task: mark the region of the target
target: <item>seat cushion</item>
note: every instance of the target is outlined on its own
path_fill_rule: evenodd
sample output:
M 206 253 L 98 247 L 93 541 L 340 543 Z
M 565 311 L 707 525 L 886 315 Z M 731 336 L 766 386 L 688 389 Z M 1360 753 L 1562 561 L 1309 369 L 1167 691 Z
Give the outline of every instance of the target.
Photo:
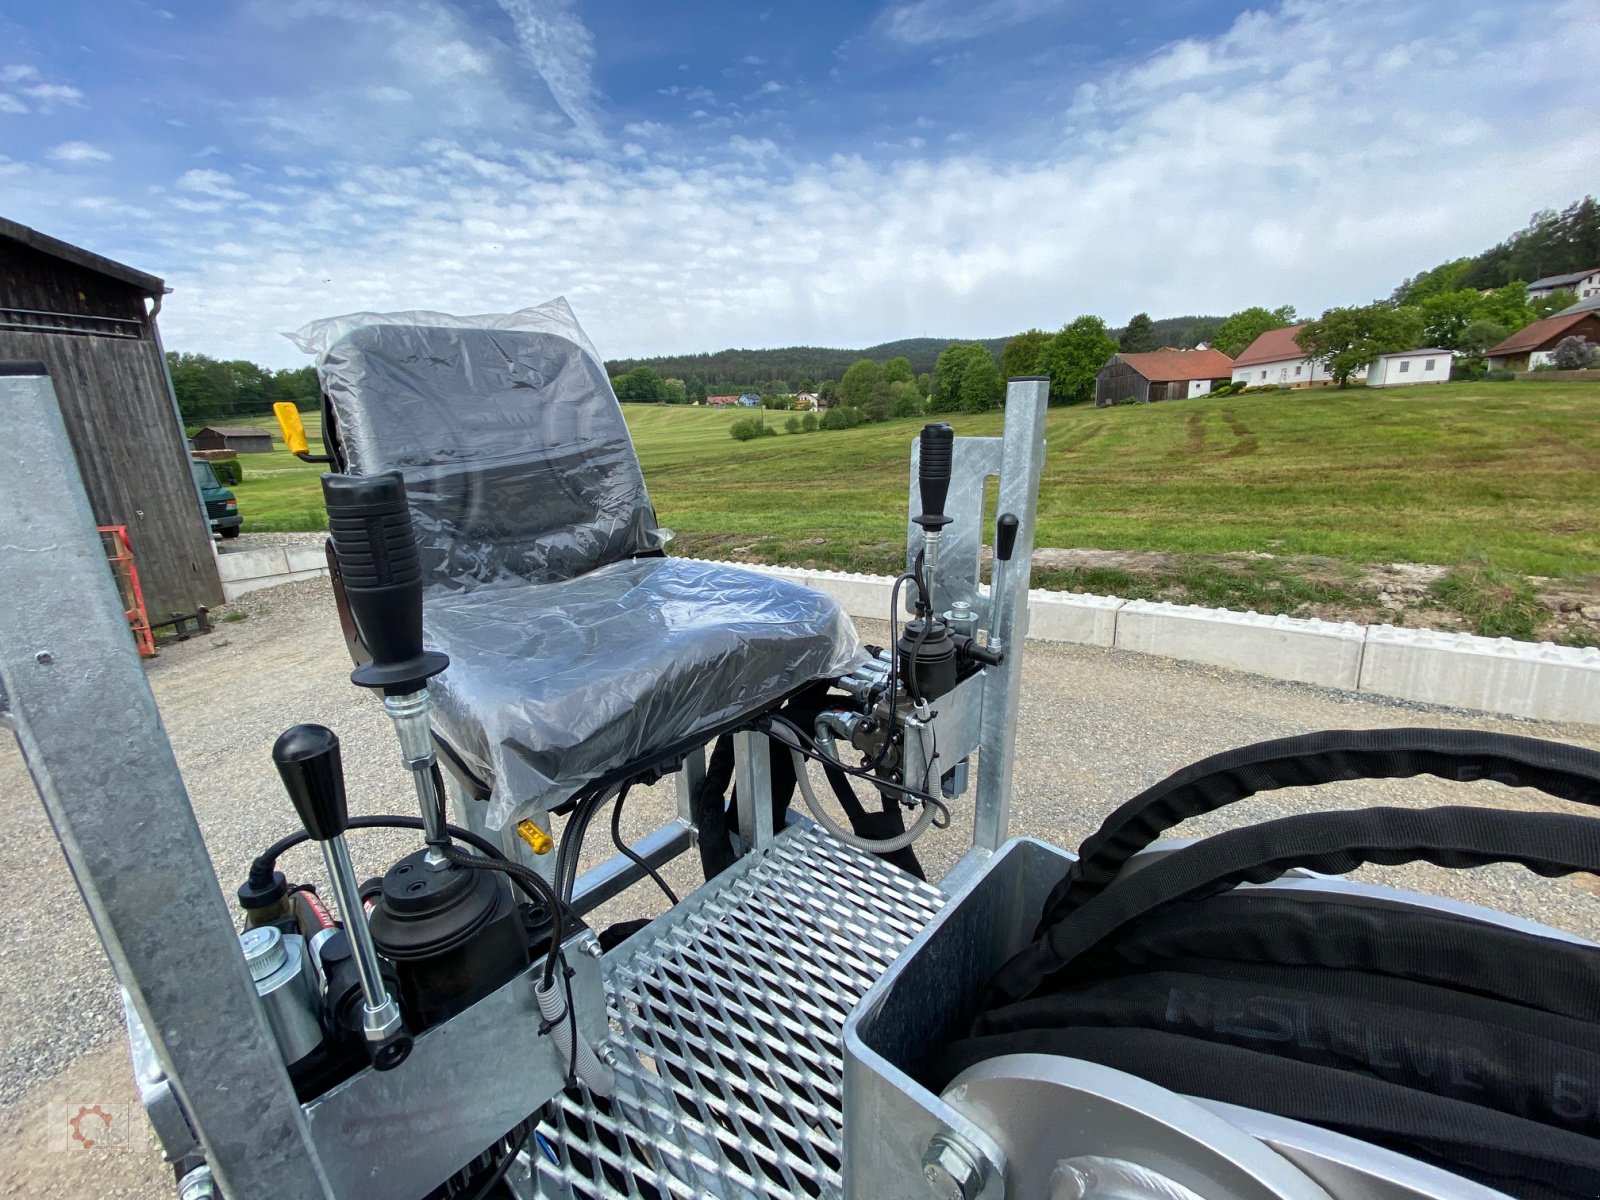
M 861 652 L 853 625 L 831 596 L 753 571 L 688 560 L 649 558 L 613 563 L 574 580 L 433 596 L 424 605 L 427 644 L 450 654 L 451 666 L 431 683 L 437 729 L 468 765 L 494 784 L 488 823 L 493 828 L 555 804 L 586 783 L 627 764 L 650 765 L 653 757 L 686 740 L 773 707 L 787 694 L 813 680 L 836 677 L 860 662 Z

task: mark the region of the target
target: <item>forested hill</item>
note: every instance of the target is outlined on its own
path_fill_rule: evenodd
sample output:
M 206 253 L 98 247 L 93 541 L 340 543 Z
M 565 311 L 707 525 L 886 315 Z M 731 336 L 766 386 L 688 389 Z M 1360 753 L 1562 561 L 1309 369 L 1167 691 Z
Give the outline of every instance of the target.
M 716 352 L 644 358 L 607 360 L 606 369 L 613 378 L 639 366 L 651 367 L 664 377 L 702 380 L 709 391 L 757 385 L 772 380 L 786 381 L 839 379 L 852 364 L 864 358 L 882 362 L 900 356 L 910 360 L 913 373 L 931 372 L 939 353 L 963 338 L 909 338 L 861 349 L 800 346 L 758 350 L 730 348 Z M 982 342 L 998 360 L 1006 339 L 1000 338 Z
M 838 380 L 851 365 L 862 359 L 884 362 L 901 356 L 909 359 L 914 375 L 931 372 L 940 353 L 954 344 L 963 344 L 974 339 L 924 338 L 904 339 L 859 349 L 848 349 L 800 346 L 757 350 L 732 348 L 712 353 L 607 360 L 607 372 L 614 378 L 640 366 L 652 368 L 664 377 L 703 381 L 709 392 L 757 386 L 768 381 L 781 380 L 793 385 L 800 381 Z M 1185 316 L 1160 319 L 1152 322 L 1153 333 L 1161 344 L 1193 345 L 1221 323 L 1222 318 Z M 998 361 L 1007 338 L 978 339 Z M 1111 330 L 1113 338 L 1122 330 Z

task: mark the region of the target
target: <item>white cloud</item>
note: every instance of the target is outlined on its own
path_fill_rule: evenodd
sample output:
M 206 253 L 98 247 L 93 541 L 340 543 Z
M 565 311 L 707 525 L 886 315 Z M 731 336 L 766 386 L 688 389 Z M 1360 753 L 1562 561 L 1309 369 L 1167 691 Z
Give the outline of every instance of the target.
M 1094 312 L 1117 324 L 1133 313 L 1228 312 L 1246 305 L 1294 303 L 1303 313 L 1383 295 L 1408 274 L 1500 240 L 1536 209 L 1592 192 L 1600 157 L 1600 97 L 1570 87 L 1570 62 L 1600 59 L 1600 20 L 1590 0 L 1543 0 L 1516 21 L 1443 20 L 1384 0 L 1290 0 L 1278 13 L 1245 15 L 1219 37 L 1170 45 L 1141 64 L 1103 70 L 1096 83 L 1025 131 L 1030 157 L 1011 164 L 979 152 L 981 137 L 935 150 L 903 141 L 894 162 L 839 156 L 804 160 L 792 139 L 732 138 L 691 158 L 673 138 L 628 131 L 638 152 L 577 153 L 556 143 L 438 136 L 401 157 L 362 157 L 360 142 L 281 170 L 280 183 L 245 188 L 227 171 L 189 170 L 168 191 L 142 200 L 158 214 L 140 221 L 106 210 L 58 232 L 169 278 L 175 288 L 162 313 L 167 344 L 282 365 L 299 360 L 272 332 L 338 312 L 429 307 L 468 312 L 506 310 L 566 292 L 606 355 L 787 344 L 863 345 L 916 333 L 993 337 Z M 8 212 L 55 220 L 80 184 L 72 173 L 7 164 Z
M 499 0 L 500 7 L 510 18 L 524 54 L 580 137 L 593 144 L 603 140 L 594 111 L 594 94 L 591 76 L 594 48 L 593 37 L 575 10 L 574 0 Z
M 37 84 L 21 88 L 22 94 L 33 100 L 47 111 L 59 104 L 80 105 L 85 94 L 79 89 L 68 85 L 50 84 Z
M 22 64 L 8 64 L 0 68 L 0 83 L 13 84 L 39 78 L 39 72 L 34 66 Z
M 768 80 L 758 90 L 757 95 L 766 95 L 778 93 L 786 90 L 784 83 L 773 80 Z
M 1022 23 L 1063 7 L 1069 0 L 917 0 L 891 4 L 878 17 L 874 25 L 879 33 L 890 40 L 909 46 L 918 46 L 974 38 L 998 29 Z
M 219 169 L 197 168 L 186 171 L 178 180 L 176 185 L 180 190 L 221 200 L 237 201 L 248 199 L 248 194 L 234 186 L 236 181 L 232 175 Z
M 113 156 L 108 152 L 88 142 L 82 141 L 70 141 L 59 144 L 49 151 L 49 157 L 58 162 L 74 164 L 109 161 Z
M 27 105 L 7 93 L 0 93 L 0 113 L 17 114 L 27 114 L 30 110 Z

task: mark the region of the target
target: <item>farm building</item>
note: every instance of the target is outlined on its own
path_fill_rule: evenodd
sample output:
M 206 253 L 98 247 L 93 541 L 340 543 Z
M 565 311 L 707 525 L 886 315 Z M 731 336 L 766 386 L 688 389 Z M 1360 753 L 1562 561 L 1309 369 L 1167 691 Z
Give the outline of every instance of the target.
M 1146 402 L 1192 397 L 1210 393 L 1215 381 L 1228 379 L 1233 369 L 1233 360 L 1215 349 L 1196 349 L 1114 354 L 1097 373 L 1095 401 L 1097 408 L 1133 399 Z
M 195 450 L 230 450 L 240 453 L 270 453 L 273 449 L 272 434 L 267 430 L 258 426 L 240 425 L 206 426 L 197 431 L 191 440 Z
M 739 398 L 735 395 L 708 395 L 705 402 L 708 406 L 720 408 L 733 407 L 737 402 Z
M 189 465 L 188 450 L 171 389 L 155 319 L 166 289 L 162 280 L 5 219 L 0 219 L 0 360 L 42 361 L 48 369 L 94 516 L 99 524 L 126 526 L 150 620 L 156 626 L 223 601 L 208 525 Z
M 1321 363 L 1308 357 L 1295 340 L 1304 323 L 1263 332 L 1235 358 L 1231 381 L 1252 386 L 1277 386 L 1306 387 L 1332 383 L 1333 377 Z M 1351 375 L 1351 379 L 1364 379 L 1367 371 L 1365 366 Z
M 1490 368 L 1517 371 L 1532 370 L 1551 363 L 1556 345 L 1567 336 L 1581 336 L 1600 344 L 1600 309 L 1585 306 L 1583 301 L 1556 315 L 1530 324 L 1486 351 Z
M 1450 378 L 1452 358 L 1450 351 L 1436 348 L 1391 353 L 1378 356 L 1369 367 L 1366 379 L 1368 387 L 1388 387 L 1447 382 Z
M 1600 295 L 1600 266 L 1570 273 L 1541 278 L 1527 285 L 1527 297 L 1531 300 L 1563 289 L 1574 291 L 1579 301 Z

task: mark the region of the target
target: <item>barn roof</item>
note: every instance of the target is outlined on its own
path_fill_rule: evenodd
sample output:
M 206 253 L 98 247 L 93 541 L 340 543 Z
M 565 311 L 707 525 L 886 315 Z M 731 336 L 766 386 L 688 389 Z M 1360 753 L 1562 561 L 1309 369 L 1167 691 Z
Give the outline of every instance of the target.
M 253 436 L 272 437 L 270 431 L 261 427 L 245 425 L 209 425 L 196 432 L 212 432 L 227 437 L 244 437 Z
M 135 269 L 58 239 L 16 222 L 0 217 L 0 237 L 20 243 L 44 254 L 54 257 L 127 284 L 139 290 L 144 296 L 159 297 L 168 290 L 161 278 Z
M 1295 340 L 1295 335 L 1303 328 L 1305 322 L 1267 331 L 1258 336 L 1234 361 L 1234 366 L 1247 366 L 1262 363 L 1299 360 L 1308 357 Z
M 1595 314 L 1595 309 L 1565 312 L 1530 324 L 1484 352 L 1491 356 L 1502 356 L 1541 349 L 1557 341 L 1570 330 Z
M 1150 382 L 1176 382 L 1203 379 L 1216 379 L 1230 376 L 1235 361 L 1216 349 L 1196 350 L 1164 350 L 1151 352 L 1121 353 L 1116 356 Z

